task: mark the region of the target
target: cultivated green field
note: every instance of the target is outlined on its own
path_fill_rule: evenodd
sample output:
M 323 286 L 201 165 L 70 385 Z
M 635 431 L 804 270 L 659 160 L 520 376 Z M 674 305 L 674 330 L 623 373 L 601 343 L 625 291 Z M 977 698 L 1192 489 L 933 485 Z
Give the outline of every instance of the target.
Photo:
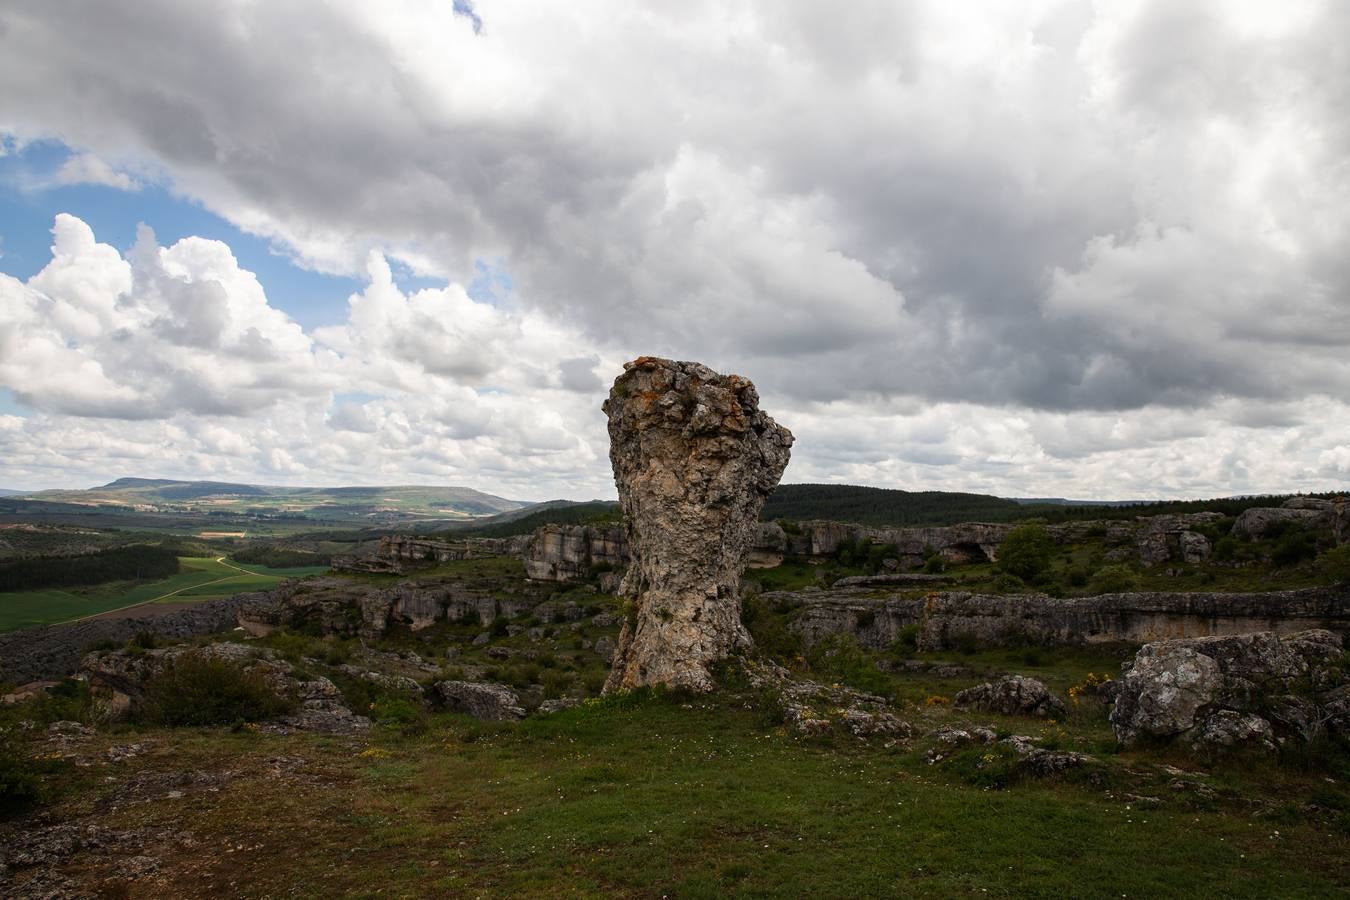
M 139 604 L 196 602 L 243 592 L 269 588 L 285 578 L 306 576 L 327 571 L 324 567 L 280 569 L 240 565 L 221 558 L 180 557 L 182 572 L 166 579 L 138 584 L 120 583 L 65 590 L 56 589 L 0 593 L 0 632 L 80 618 Z

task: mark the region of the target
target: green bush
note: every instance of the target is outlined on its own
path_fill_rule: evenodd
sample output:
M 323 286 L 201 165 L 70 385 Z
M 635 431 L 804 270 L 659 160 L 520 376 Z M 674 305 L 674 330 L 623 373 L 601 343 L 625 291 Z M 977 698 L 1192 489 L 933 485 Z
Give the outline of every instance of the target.
M 902 658 L 907 657 L 918 651 L 918 639 L 920 631 L 920 624 L 912 623 L 902 627 L 899 631 L 891 649 L 894 654 Z
M 293 701 L 278 694 L 259 673 L 247 671 L 234 662 L 186 652 L 170 661 L 163 670 L 147 681 L 144 701 L 140 705 L 137 718 L 147 724 L 174 726 L 202 726 L 264 721 L 281 715 L 293 708 Z
M 780 662 L 789 662 L 802 654 L 802 641 L 800 635 L 790 629 L 786 617 L 773 611 L 767 602 L 758 597 L 746 598 L 742 605 L 741 620 L 753 638 L 755 650 L 762 655 Z
M 369 708 L 370 717 L 382 725 L 400 726 L 406 728 L 424 723 L 427 718 L 427 713 L 421 706 L 401 697 L 397 697 L 374 702 Z
M 946 566 L 946 560 L 940 555 L 934 554 L 924 559 L 923 572 L 931 574 L 937 574 L 945 572 Z
M 498 638 L 507 636 L 508 632 L 508 620 L 503 616 L 497 616 L 493 621 L 490 630 L 492 636 Z
M 1312 535 L 1303 530 L 1289 529 L 1277 540 L 1271 556 L 1274 565 L 1282 567 L 1295 565 L 1304 560 L 1313 558 L 1317 553 L 1316 541 Z
M 11 814 L 26 810 L 46 799 L 47 791 L 44 776 L 63 765 L 55 760 L 40 760 L 30 757 L 24 744 L 7 732 L 0 732 L 0 814 Z
M 1317 562 L 1319 570 L 1335 582 L 1350 582 L 1350 544 L 1344 544 L 1338 547 L 1324 551 L 1318 558 Z
M 827 678 L 841 682 L 859 690 L 883 696 L 890 696 L 894 689 L 889 677 L 878 670 L 871 655 L 862 650 L 850 635 L 832 635 L 817 643 L 811 650 L 807 659 L 813 671 Z
M 1067 571 L 1067 580 L 1069 585 L 1076 588 L 1081 588 L 1086 586 L 1089 582 L 1090 574 L 1086 567 L 1076 566 Z
M 9 708 L 21 718 L 31 720 L 43 726 L 59 721 L 91 722 L 93 718 L 93 707 L 89 687 L 86 681 L 71 678 L 58 683 L 49 690 L 38 695 L 18 706 Z
M 998 567 L 1002 571 L 1025 580 L 1032 580 L 1049 567 L 1054 548 L 1052 539 L 1044 526 L 1037 524 L 1027 524 L 1014 529 L 1005 537 L 998 550 Z
M 1001 574 L 993 580 L 992 585 L 995 591 L 1001 593 L 1014 593 L 1023 591 L 1026 587 L 1025 583 L 1022 579 L 1015 575 L 1006 572 Z
M 1138 587 L 1139 581 L 1138 575 L 1126 565 L 1120 564 L 1106 565 L 1096 573 L 1091 580 L 1091 589 L 1097 593 L 1116 593 L 1132 591 Z

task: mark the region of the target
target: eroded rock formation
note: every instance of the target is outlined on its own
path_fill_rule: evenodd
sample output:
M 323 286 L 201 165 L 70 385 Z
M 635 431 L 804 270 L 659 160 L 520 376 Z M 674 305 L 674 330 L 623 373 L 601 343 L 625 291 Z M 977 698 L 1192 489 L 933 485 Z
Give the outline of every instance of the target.
M 522 554 L 527 576 L 532 579 L 564 582 L 585 579 L 598 567 L 621 568 L 628 563 L 628 550 L 623 528 L 618 525 L 600 526 L 550 524 L 539 527 L 526 541 Z
M 1076 598 L 1054 598 L 1040 594 L 1006 595 L 976 594 L 958 591 L 897 592 L 885 597 L 865 588 L 765 593 L 761 599 L 779 609 L 795 611 L 792 627 L 809 646 L 835 633 L 851 635 L 864 649 L 882 650 L 892 645 L 906 626 L 917 626 L 916 642 L 920 650 L 941 650 L 957 646 L 1060 645 L 1149 641 L 1270 631 L 1286 634 L 1313 628 L 1350 631 L 1350 590 L 1345 587 L 1313 588 L 1257 593 L 1194 592 L 1132 592 Z
M 700 364 L 644 357 L 626 364 L 603 407 L 609 418 L 610 455 L 622 506 L 632 562 L 619 591 L 633 602 L 633 612 L 624 623 L 606 691 L 657 683 L 705 691 L 714 687 L 708 666 L 749 644 L 750 638 L 740 621 L 739 580 L 748 552 L 759 535 L 758 514 L 788 462 L 793 435 L 758 408 L 758 395 L 751 381 L 735 375 L 723 376 Z
M 1272 750 L 1287 741 L 1312 742 L 1328 729 L 1344 735 L 1350 727 L 1350 677 L 1340 665 L 1343 644 L 1340 636 L 1326 630 L 1310 630 L 1283 637 L 1272 632 L 1156 642 L 1143 646 L 1124 678 L 1110 718 L 1118 741 L 1128 746 L 1144 741 L 1174 741 L 1204 749 L 1254 748 Z

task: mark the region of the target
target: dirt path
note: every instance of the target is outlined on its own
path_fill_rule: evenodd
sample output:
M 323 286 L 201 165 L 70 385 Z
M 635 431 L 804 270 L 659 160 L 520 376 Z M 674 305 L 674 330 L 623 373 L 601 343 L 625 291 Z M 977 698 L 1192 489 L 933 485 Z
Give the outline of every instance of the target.
M 123 614 L 129 610 L 138 609 L 184 592 L 230 580 L 236 576 L 232 574 L 209 581 L 191 585 L 151 598 L 121 607 L 69 620 L 65 623 L 112 617 L 115 614 Z M 140 618 L 182 608 L 190 603 L 163 605 L 163 610 L 145 611 L 119 617 Z M 257 574 L 229 562 L 223 556 L 216 558 L 215 562 L 240 573 L 252 575 Z

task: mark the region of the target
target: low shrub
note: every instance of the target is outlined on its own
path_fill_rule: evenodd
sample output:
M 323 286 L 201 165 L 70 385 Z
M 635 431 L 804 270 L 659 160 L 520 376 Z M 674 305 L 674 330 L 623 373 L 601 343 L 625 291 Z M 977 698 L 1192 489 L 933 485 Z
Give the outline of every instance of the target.
M 137 718 L 145 724 L 173 726 L 204 726 L 263 721 L 282 715 L 293 708 L 293 701 L 278 694 L 259 673 L 247 671 L 232 661 L 188 653 L 179 656 L 167 664 L 163 670 L 148 680 L 144 699 L 139 708 Z
M 1132 591 L 1138 587 L 1139 581 L 1138 575 L 1126 565 L 1120 564 L 1115 564 L 1102 567 L 1092 578 L 1090 584 L 1093 591 L 1099 593 L 1116 593 Z
M 758 597 L 750 597 L 743 602 L 741 620 L 751 635 L 758 653 L 780 662 L 789 662 L 802 654 L 802 637 L 790 629 L 786 616 L 776 613 L 767 602 Z
M 920 632 L 920 624 L 912 623 L 902 627 L 899 631 L 896 638 L 891 647 L 893 654 L 902 658 L 909 656 L 918 651 L 918 639 Z
M 0 732 L 0 814 L 12 814 L 27 810 L 46 799 L 48 791 L 45 777 L 63 765 L 58 760 L 36 759 L 27 754 L 28 748 L 8 732 Z
M 1306 559 L 1311 559 L 1317 555 L 1316 541 L 1312 535 L 1302 529 L 1286 531 L 1276 542 L 1271 554 L 1273 564 L 1280 567 L 1286 567 L 1298 564 Z
M 1345 583 L 1350 581 L 1350 542 L 1335 548 L 1326 550 L 1318 557 L 1317 564 L 1320 571 L 1335 582 Z
M 872 656 L 860 648 L 850 635 L 832 635 L 814 645 L 807 660 L 812 670 L 828 679 L 833 679 L 859 690 L 888 697 L 892 694 L 893 686 L 889 678 L 877 668 Z

